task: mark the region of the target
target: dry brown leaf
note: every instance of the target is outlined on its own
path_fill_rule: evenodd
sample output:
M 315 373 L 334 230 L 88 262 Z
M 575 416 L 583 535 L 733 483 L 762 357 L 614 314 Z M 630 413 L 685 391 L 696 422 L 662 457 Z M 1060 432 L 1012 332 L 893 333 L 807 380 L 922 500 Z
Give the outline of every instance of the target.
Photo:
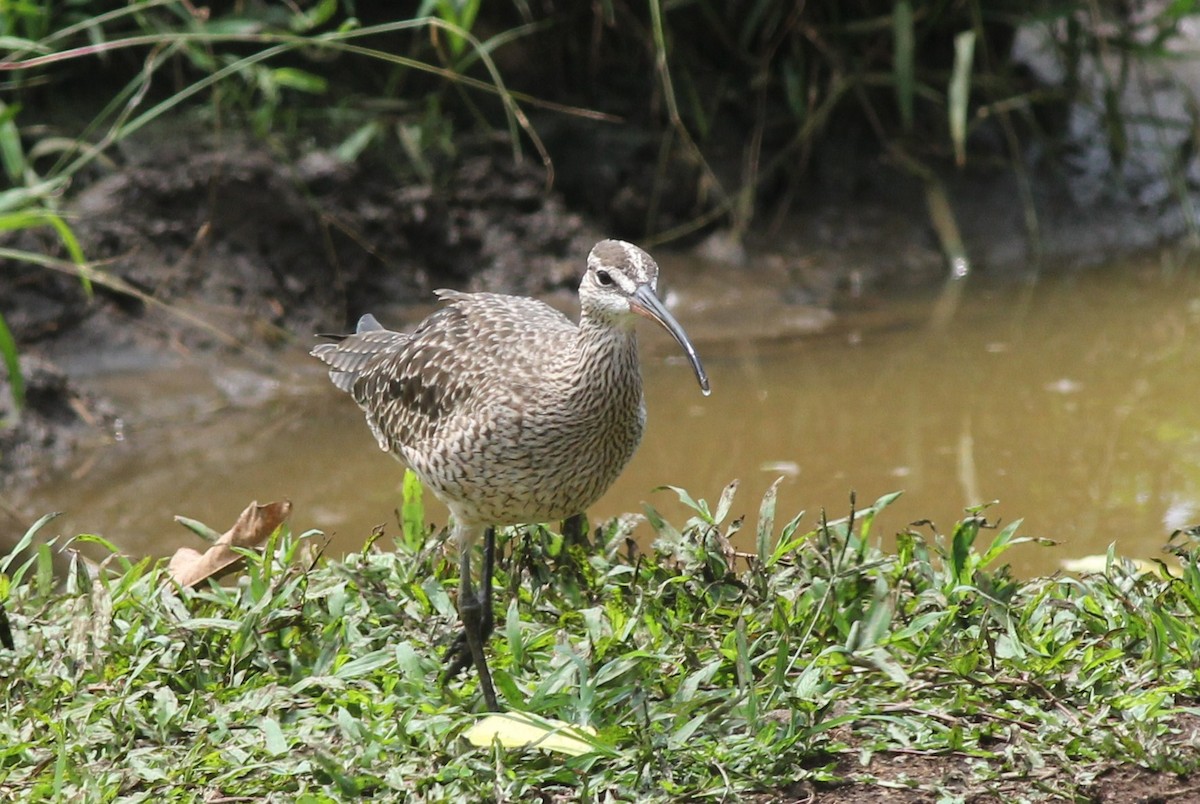
M 170 560 L 168 568 L 174 580 L 182 586 L 194 586 L 207 578 L 214 577 L 230 568 L 243 558 L 233 548 L 254 548 L 260 546 L 289 516 L 291 509 L 290 500 L 259 505 L 255 500 L 243 511 L 234 525 L 203 553 L 190 548 L 179 548 Z

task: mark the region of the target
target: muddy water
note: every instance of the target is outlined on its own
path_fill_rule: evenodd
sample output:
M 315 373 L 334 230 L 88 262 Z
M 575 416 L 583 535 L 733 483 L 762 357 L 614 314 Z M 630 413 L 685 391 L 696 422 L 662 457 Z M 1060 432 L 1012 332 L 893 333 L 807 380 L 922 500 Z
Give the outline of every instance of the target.
M 636 509 L 647 500 L 679 522 L 685 517 L 673 494 L 653 488 L 671 482 L 712 500 L 733 477 L 742 480 L 735 511 L 753 521 L 761 493 L 781 475 L 780 514 L 806 510 L 809 525 L 824 507 L 832 517 L 844 514 L 852 489 L 864 504 L 889 491 L 905 491 L 875 532 L 893 532 L 920 518 L 947 532 L 965 507 L 996 500 L 989 513 L 1002 521 L 1024 518 L 1024 532 L 1060 542 L 1055 548 L 1019 549 L 1010 556 L 1022 575 L 1054 571 L 1062 558 L 1103 552 L 1111 541 L 1126 555 L 1155 557 L 1172 529 L 1200 522 L 1200 273 L 1159 257 L 1138 264 L 1038 281 L 996 283 L 972 276 L 951 315 L 939 319 L 935 294 L 888 300 L 867 313 L 846 314 L 824 335 L 767 340 L 708 333 L 697 310 L 679 309 L 679 317 L 697 338 L 715 391 L 703 398 L 687 366 L 672 358 L 671 342 L 645 334 L 648 434 L 626 473 L 590 513 L 599 518 Z M 66 509 L 50 530 L 60 533 L 98 532 L 133 553 L 164 554 L 197 540 L 170 520 L 179 513 L 223 529 L 250 500 L 290 498 L 296 529 L 319 528 L 332 536 L 331 552 L 354 550 L 379 523 L 394 531 L 401 467 L 377 449 L 357 410 L 297 349 L 274 387 L 238 370 L 180 367 L 97 378 L 101 390 L 142 411 L 127 422 L 123 439 L 83 455 L 74 470 L 13 504 L 32 515 Z M 240 384 L 267 395 L 265 403 L 232 405 Z M 758 332 L 769 311 L 744 310 Z M 682 276 L 681 266 L 663 266 L 668 276 Z M 444 511 L 433 509 L 431 518 L 444 523 Z

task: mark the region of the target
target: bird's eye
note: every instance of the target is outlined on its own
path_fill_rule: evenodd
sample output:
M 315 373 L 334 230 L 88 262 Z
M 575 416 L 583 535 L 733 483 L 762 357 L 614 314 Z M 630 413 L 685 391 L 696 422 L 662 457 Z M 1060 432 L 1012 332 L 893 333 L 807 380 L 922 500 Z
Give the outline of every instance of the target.
M 610 286 L 614 284 L 614 281 L 610 273 L 604 270 L 600 270 L 596 272 L 596 278 L 600 285 L 605 286 Z

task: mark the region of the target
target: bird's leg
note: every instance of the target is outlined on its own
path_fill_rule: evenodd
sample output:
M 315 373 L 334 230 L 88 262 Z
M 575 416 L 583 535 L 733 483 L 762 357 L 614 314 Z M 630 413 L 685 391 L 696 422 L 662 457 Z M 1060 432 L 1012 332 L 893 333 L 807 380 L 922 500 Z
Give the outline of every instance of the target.
M 484 537 L 483 554 L 482 588 L 478 597 L 479 603 L 483 610 L 482 621 L 480 625 L 480 638 L 482 643 L 487 644 L 494 629 L 493 582 L 493 577 L 495 558 L 495 526 L 489 526 L 485 531 Z
M 585 543 L 588 534 L 587 529 L 587 519 L 583 513 L 577 513 L 562 521 L 560 525 L 560 532 L 566 542 L 573 545 L 581 545 Z
M 470 591 L 470 580 L 465 591 L 460 580 L 460 600 L 467 594 L 466 604 L 479 607 L 478 628 L 481 643 L 486 645 L 494 629 L 494 611 L 492 599 L 492 581 L 494 564 L 495 534 L 494 528 L 488 528 L 485 532 L 483 555 L 484 561 L 481 588 L 477 594 Z M 445 654 L 444 681 L 453 678 L 475 662 L 467 640 L 467 618 L 463 617 L 464 627 L 457 635 L 455 640 Z
M 470 565 L 471 544 L 464 538 L 460 544 L 460 579 L 458 605 L 460 615 L 464 628 L 447 654 L 448 663 L 445 674 L 447 679 L 455 675 L 469 664 L 473 663 L 479 675 L 481 690 L 488 710 L 500 711 L 484 653 L 484 646 L 494 626 L 491 591 L 494 556 L 494 527 L 489 527 L 485 532 L 483 577 L 479 594 L 474 591 Z

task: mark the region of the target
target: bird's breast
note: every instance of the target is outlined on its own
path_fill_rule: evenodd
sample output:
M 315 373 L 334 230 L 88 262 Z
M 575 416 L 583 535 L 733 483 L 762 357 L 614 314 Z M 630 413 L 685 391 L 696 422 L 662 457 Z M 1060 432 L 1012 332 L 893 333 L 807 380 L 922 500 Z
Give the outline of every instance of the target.
M 430 489 L 461 516 L 491 524 L 516 524 L 555 521 L 587 510 L 612 484 L 636 450 L 644 429 L 645 415 L 639 378 L 618 384 L 565 387 L 548 382 L 535 393 L 494 399 L 464 416 L 461 426 L 449 426 L 443 431 L 454 435 L 436 448 L 405 452 L 405 457 Z

